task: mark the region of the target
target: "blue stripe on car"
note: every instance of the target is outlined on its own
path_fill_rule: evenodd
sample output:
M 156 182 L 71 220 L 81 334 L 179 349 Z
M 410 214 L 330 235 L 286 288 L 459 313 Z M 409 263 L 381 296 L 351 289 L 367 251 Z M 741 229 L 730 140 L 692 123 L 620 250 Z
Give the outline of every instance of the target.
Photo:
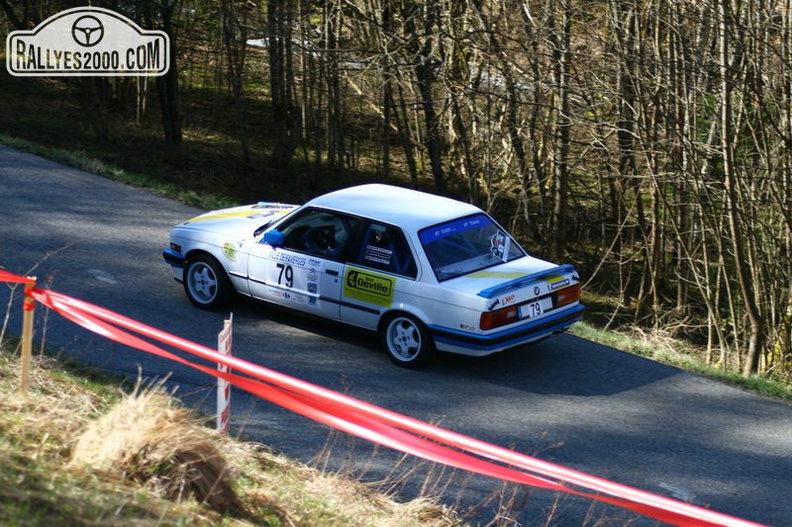
M 476 334 L 439 326 L 428 326 L 436 341 L 462 347 L 484 351 L 510 347 L 526 341 L 549 335 L 557 331 L 565 329 L 572 324 L 582 319 L 585 306 L 580 303 L 571 309 L 563 311 L 552 317 L 542 319 L 532 323 L 528 323 L 514 328 L 487 335 Z

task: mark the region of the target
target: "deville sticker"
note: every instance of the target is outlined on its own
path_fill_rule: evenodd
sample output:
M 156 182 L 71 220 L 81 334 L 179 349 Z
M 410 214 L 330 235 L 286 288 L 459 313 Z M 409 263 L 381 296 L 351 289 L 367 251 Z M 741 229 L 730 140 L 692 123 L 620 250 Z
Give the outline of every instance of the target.
M 388 307 L 392 304 L 394 291 L 394 280 L 388 276 L 361 270 L 359 269 L 351 268 L 347 270 L 344 283 L 344 296 L 364 302 L 386 307 Z

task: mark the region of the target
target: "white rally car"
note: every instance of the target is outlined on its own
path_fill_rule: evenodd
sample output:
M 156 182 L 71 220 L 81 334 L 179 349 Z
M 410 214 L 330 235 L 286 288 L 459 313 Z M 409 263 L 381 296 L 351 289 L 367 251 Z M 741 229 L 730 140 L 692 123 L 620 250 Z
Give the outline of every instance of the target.
M 476 206 L 438 196 L 392 186 L 373 184 L 339 190 L 314 199 L 301 206 L 264 203 L 209 212 L 174 227 L 164 257 L 192 303 L 202 309 L 215 309 L 225 304 L 237 293 L 330 319 L 377 331 L 393 363 L 411 368 L 426 363 L 438 350 L 480 357 L 564 331 L 583 317 L 579 276 L 572 265 L 557 265 L 528 255 L 504 228 Z

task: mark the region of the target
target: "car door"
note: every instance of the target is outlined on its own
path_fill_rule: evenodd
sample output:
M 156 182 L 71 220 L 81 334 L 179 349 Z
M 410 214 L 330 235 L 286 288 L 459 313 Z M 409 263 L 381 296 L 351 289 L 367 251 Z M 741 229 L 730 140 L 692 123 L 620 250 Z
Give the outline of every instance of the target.
M 278 228 L 279 236 L 265 235 L 251 250 L 248 265 L 251 296 L 330 319 L 338 319 L 344 267 L 343 261 L 347 248 L 347 242 L 358 220 L 326 210 L 309 208 L 301 212 Z
M 400 280 L 404 286 L 406 281 L 412 282 L 417 274 L 417 266 L 413 255 L 402 231 L 396 227 L 367 220 L 362 227 L 359 240 L 349 252 L 348 263 L 345 269 L 341 303 L 341 320 L 363 327 L 376 328 L 381 314 L 389 309 L 399 300 L 397 291 Z

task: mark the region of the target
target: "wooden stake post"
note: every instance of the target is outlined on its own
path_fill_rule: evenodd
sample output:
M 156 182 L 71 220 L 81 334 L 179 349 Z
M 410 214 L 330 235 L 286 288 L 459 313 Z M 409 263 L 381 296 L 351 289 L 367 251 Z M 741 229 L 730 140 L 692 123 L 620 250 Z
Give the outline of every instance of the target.
M 21 370 L 20 393 L 23 396 L 27 395 L 29 384 L 30 368 L 32 357 L 33 323 L 35 304 L 32 292 L 36 285 L 36 277 L 31 277 L 29 281 L 25 283 L 23 307 L 23 321 L 21 351 Z

